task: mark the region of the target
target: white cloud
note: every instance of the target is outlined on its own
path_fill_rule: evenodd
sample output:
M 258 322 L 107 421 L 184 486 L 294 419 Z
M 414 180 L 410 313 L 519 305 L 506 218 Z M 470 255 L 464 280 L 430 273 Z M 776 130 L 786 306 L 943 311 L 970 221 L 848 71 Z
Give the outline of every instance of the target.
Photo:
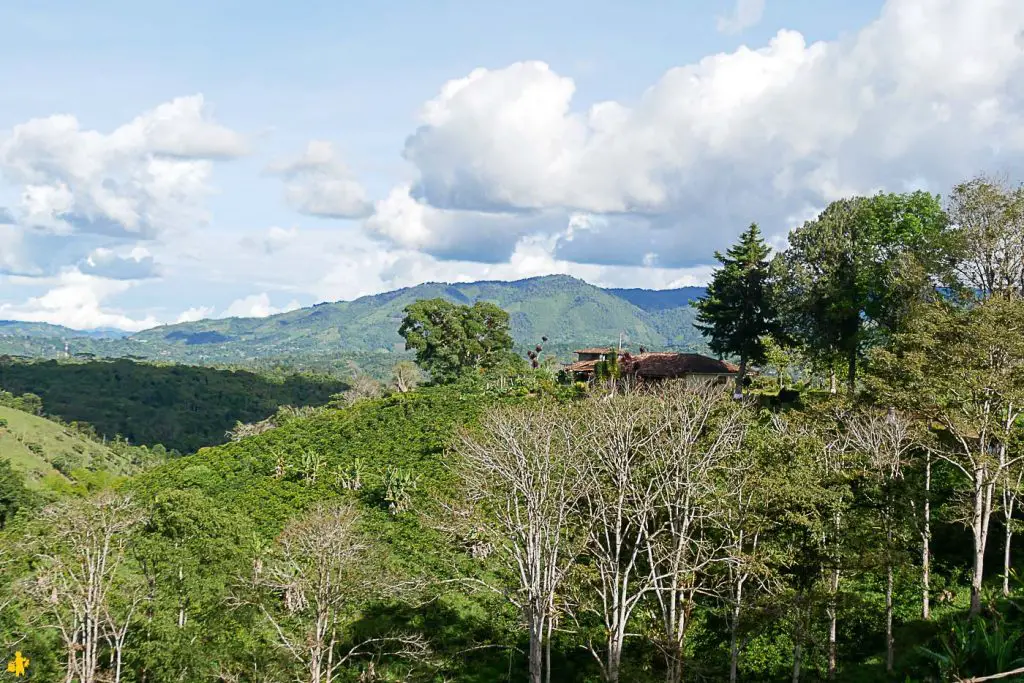
M 145 247 L 136 246 L 127 253 L 122 254 L 108 248 L 96 248 L 79 266 L 79 270 L 86 274 L 107 278 L 121 280 L 138 280 L 151 278 L 159 275 L 160 271 L 149 251 Z
M 272 306 L 269 295 L 265 292 L 234 300 L 218 317 L 222 318 L 235 317 L 253 317 L 260 318 L 300 308 L 301 304 L 294 299 L 283 307 L 279 308 Z
M 17 219 L 23 225 L 55 233 L 87 232 L 148 237 L 205 220 L 202 201 L 207 192 L 212 160 L 235 157 L 246 152 L 246 143 L 239 134 L 212 121 L 205 113 L 202 95 L 173 99 L 107 134 L 81 129 L 75 116 L 57 115 L 21 123 L 0 138 L 0 175 L 23 188 Z
M 502 261 L 508 257 L 520 237 L 540 232 L 551 233 L 559 231 L 567 219 L 561 211 L 533 212 L 516 212 L 452 211 L 442 210 L 411 196 L 409 185 L 401 185 L 392 189 L 386 198 L 375 203 L 373 215 L 365 221 L 364 226 L 369 233 L 403 249 L 419 250 L 442 258 L 455 259 L 471 257 L 482 262 Z
M 913 180 L 941 191 L 990 164 L 1021 158 L 1024 143 L 1024 4 L 1017 0 L 889 0 L 877 20 L 841 40 L 809 44 L 795 31 L 780 31 L 765 47 L 712 55 L 694 63 L 669 70 L 634 103 L 600 102 L 583 111 L 573 107 L 574 82 L 541 62 L 522 62 L 497 70 L 480 69 L 447 83 L 421 111 L 421 126 L 408 138 L 404 154 L 420 174 L 410 194 L 422 204 L 448 212 L 576 211 L 609 217 L 608 225 L 589 232 L 586 244 L 559 247 L 565 258 L 603 264 L 629 256 L 637 265 L 653 251 L 666 266 L 690 263 L 726 246 L 750 221 L 758 221 L 770 236 L 787 231 L 790 218 L 844 195 L 882 188 L 901 191 Z M 427 219 L 417 222 L 412 207 L 404 229 L 388 228 L 395 243 L 420 249 L 445 241 L 443 233 L 461 230 L 415 207 Z M 385 234 L 389 205 L 378 205 L 378 217 L 366 223 L 369 230 Z
M 285 191 L 287 203 L 300 213 L 329 218 L 361 218 L 367 216 L 372 208 L 364 188 L 352 175 L 349 169 L 337 156 L 331 143 L 324 141 L 310 141 L 304 153 L 297 159 L 272 165 L 269 170 L 283 177 L 286 183 Z
M 200 306 L 190 308 L 182 312 L 175 321 L 177 323 L 182 323 L 193 322 L 207 318 L 208 318 L 214 313 L 214 307 Z
M 106 327 L 112 327 L 130 331 L 135 331 L 158 325 L 157 320 L 150 315 L 140 320 L 102 305 L 106 299 L 124 292 L 131 287 L 131 282 L 100 278 L 84 274 L 76 270 L 68 270 L 55 279 L 57 284 L 40 296 L 30 298 L 23 304 L 0 304 L 0 318 L 62 325 L 75 329 L 85 330 Z
M 29 260 L 25 252 L 24 239 L 24 231 L 19 226 L 0 222 L 0 274 L 16 274 L 27 275 L 38 274 L 39 270 Z
M 518 240 L 509 259 L 498 263 L 483 263 L 465 260 L 441 260 L 419 251 L 399 249 L 385 251 L 359 245 L 332 256 L 329 271 L 310 290 L 321 300 L 345 300 L 427 282 L 466 282 L 484 280 L 513 280 L 557 273 L 569 274 L 599 286 L 614 287 L 644 287 L 660 289 L 705 284 L 713 267 L 673 268 L 637 266 L 606 266 L 577 263 L 558 258 L 556 254 L 559 236 L 531 235 Z
M 719 32 L 730 34 L 738 33 L 759 23 L 763 15 L 765 7 L 765 0 L 734 0 L 734 5 L 730 15 L 717 17 L 716 26 Z
M 294 243 L 299 235 L 299 230 L 295 226 L 286 229 L 277 226 L 273 226 L 255 236 L 248 235 L 240 240 L 239 244 L 247 249 L 261 251 L 268 255 L 278 252 Z

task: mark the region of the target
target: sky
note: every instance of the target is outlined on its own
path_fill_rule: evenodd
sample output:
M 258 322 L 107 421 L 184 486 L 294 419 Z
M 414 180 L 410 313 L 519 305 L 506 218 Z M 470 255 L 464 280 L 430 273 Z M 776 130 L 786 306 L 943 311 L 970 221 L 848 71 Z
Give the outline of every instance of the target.
M 954 184 L 984 171 L 1024 180 L 1024 2 L 1017 0 L 454 0 L 367 2 L 236 0 L 5 0 L 0 5 L 0 198 L 0 319 L 43 321 L 81 329 L 115 327 L 130 330 L 209 317 L 262 316 L 324 301 L 344 300 L 428 281 L 506 280 L 563 272 L 602 286 L 662 288 L 704 284 L 714 270 L 715 256 L 755 221 L 775 247 L 784 247 L 787 233 L 841 196 L 922 189 L 945 196 Z

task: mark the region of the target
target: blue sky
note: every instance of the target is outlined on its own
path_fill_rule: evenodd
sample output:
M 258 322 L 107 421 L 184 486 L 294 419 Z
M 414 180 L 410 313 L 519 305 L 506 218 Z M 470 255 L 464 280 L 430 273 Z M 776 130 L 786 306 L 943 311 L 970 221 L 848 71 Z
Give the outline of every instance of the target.
M 564 271 L 602 285 L 664 287 L 704 282 L 719 250 L 754 220 L 780 245 L 787 231 L 841 195 L 922 187 L 944 194 L 953 183 L 985 169 L 1018 175 L 1024 146 L 1024 4 L 1014 0 L 759 0 L 488 2 L 165 2 L 9 0 L 1 5 L 0 83 L 0 318 L 40 320 L 78 327 L 117 326 L 131 329 L 199 317 L 264 314 L 324 300 L 345 299 L 429 280 L 508 279 Z

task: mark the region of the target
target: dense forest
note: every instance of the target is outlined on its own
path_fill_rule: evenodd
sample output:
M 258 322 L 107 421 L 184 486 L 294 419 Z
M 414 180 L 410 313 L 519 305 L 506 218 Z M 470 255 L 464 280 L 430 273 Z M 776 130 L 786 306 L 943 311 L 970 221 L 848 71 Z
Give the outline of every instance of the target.
M 323 405 L 348 387 L 343 381 L 291 373 L 274 376 L 247 371 L 233 371 L 181 365 L 139 363 L 128 360 L 73 362 L 44 361 L 32 362 L 0 358 L 0 387 L 13 394 L 33 394 L 41 401 L 37 411 L 66 421 L 89 424 L 99 436 L 112 440 L 119 436 L 133 444 L 165 447 L 185 454 L 224 441 L 226 432 L 238 422 L 251 422 L 268 418 L 282 405 L 303 406 Z
M 231 430 L 229 441 L 139 472 L 46 496 L 1 473 L 0 636 L 7 651 L 30 657 L 29 677 L 42 681 L 531 681 L 876 681 L 1019 680 L 1024 674 L 1024 586 L 1020 580 L 1019 505 L 1024 486 L 1024 190 L 981 177 L 959 184 L 945 201 L 923 192 L 842 199 L 791 233 L 787 250 L 772 255 L 755 224 L 725 254 L 694 316 L 712 351 L 738 362 L 736 385 L 687 380 L 642 383 L 632 373 L 629 353 L 603 363 L 591 384 L 576 383 L 553 363 L 543 331 L 524 359 L 511 333 L 512 315 L 494 303 L 431 298 L 407 303 L 395 328 L 416 361 L 395 364 L 385 383 L 353 368 L 346 388 L 326 405 L 265 411 Z M 0 379 L 11 395 L 32 391 L 48 406 L 46 384 L 12 386 Z M 112 382 L 97 387 L 96 395 L 120 391 Z

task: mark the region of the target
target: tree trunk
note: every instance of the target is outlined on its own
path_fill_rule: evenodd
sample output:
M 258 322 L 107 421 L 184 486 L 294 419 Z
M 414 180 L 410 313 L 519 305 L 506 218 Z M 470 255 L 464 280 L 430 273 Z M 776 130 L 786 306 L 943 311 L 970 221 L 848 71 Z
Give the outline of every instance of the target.
M 886 603 L 885 607 L 886 617 L 886 669 L 887 673 L 892 674 L 894 669 L 894 648 L 893 625 L 893 591 L 894 583 L 893 568 L 891 562 L 887 560 L 887 581 L 885 599 Z
M 551 644 L 554 619 L 554 610 L 552 606 L 547 622 L 547 630 L 545 640 L 545 683 L 551 683 Z
M 830 602 L 828 610 L 829 624 L 828 646 L 827 659 L 827 674 L 829 680 L 834 680 L 837 669 L 837 600 L 840 572 L 839 568 L 833 569 L 830 590 Z
M 739 653 L 738 628 L 741 610 L 743 579 L 737 580 L 735 595 L 735 602 L 733 608 L 732 621 L 730 625 L 730 683 L 737 683 L 738 679 L 738 663 Z
M 829 393 L 833 395 L 837 393 L 837 379 L 835 369 L 831 367 L 829 375 Z
M 974 553 L 971 582 L 970 616 L 977 616 L 981 610 L 981 604 L 980 599 L 984 575 L 984 556 L 986 548 L 994 491 L 994 482 L 987 482 L 987 472 L 984 466 L 975 472 L 974 496 L 974 508 L 972 518 L 973 547 Z
M 1004 545 L 1004 564 L 1002 593 L 1004 597 L 1008 597 L 1010 593 L 1009 578 L 1011 570 L 1011 545 L 1013 532 L 1012 531 L 1012 521 L 1008 516 L 1006 523 Z
M 534 614 L 530 614 L 530 621 L 529 665 L 530 679 L 531 683 L 542 683 L 543 679 L 543 640 L 544 628 L 543 617 L 539 618 Z
M 794 659 L 792 675 L 792 683 L 799 683 L 801 670 L 802 656 L 802 644 L 798 642 L 794 644 Z
M 855 394 L 856 384 L 857 362 L 857 356 L 856 347 L 849 352 L 847 361 L 848 363 L 848 390 L 851 395 Z
M 930 620 L 930 500 L 931 478 L 931 454 L 929 453 L 926 458 L 925 490 L 923 508 L 922 551 L 922 616 L 924 620 Z
M 741 399 L 743 396 L 744 384 L 744 380 L 746 376 L 747 368 L 747 361 L 746 356 L 741 356 L 739 371 L 736 378 L 736 386 L 734 394 L 734 398 Z

